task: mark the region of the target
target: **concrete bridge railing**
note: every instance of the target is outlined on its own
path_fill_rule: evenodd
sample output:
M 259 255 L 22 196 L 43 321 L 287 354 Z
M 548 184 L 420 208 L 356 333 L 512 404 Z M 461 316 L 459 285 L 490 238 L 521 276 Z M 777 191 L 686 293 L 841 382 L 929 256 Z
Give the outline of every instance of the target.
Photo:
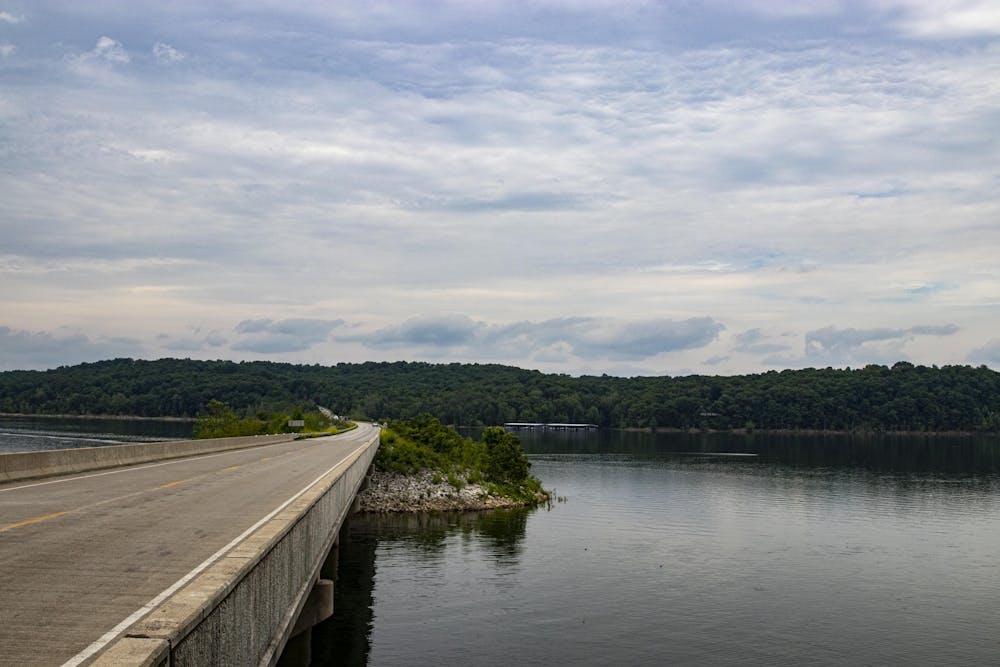
M 295 433 L 260 436 L 234 437 L 197 440 L 126 444 L 110 446 L 8 453 L 0 454 L 0 482 L 12 482 L 68 474 L 75 474 L 121 466 L 146 463 L 291 441 L 297 437 Z
M 289 502 L 218 559 L 131 626 L 92 663 L 98 665 L 274 665 L 294 631 L 297 621 L 316 583 L 330 587 L 330 582 L 320 582 L 320 572 L 346 517 L 354 510 L 356 497 L 366 479 L 379 444 L 378 433 L 339 464 L 324 473 L 310 487 Z

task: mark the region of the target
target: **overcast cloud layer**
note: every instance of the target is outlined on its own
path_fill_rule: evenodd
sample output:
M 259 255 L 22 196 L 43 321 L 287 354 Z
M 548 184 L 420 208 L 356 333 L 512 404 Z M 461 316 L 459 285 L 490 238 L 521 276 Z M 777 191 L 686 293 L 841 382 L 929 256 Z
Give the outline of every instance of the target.
M 1000 364 L 1000 15 L 993 2 L 782 2 L 358 2 L 0 2 L 0 369 L 45 368 L 117 356 L 267 359 L 314 363 L 395 359 L 498 362 L 573 374 L 712 374 L 890 362 Z

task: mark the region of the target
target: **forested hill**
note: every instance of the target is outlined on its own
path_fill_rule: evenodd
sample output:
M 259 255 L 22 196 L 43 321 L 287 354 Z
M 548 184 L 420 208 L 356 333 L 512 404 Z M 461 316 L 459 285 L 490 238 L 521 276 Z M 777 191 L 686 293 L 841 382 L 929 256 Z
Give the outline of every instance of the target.
M 194 416 L 213 398 L 229 403 L 238 413 L 313 403 L 356 418 L 406 418 L 428 413 L 454 425 L 498 424 L 509 421 L 588 422 L 607 427 L 637 427 L 951 431 L 1000 431 L 1000 374 L 983 366 L 923 367 L 901 362 L 889 367 L 873 365 L 858 370 L 810 369 L 728 377 L 701 376 L 629 378 L 555 375 L 500 365 L 410 363 L 406 362 L 346 364 L 327 366 L 261 362 L 117 359 L 44 371 L 11 371 L 0 373 L 0 412 L 158 416 Z

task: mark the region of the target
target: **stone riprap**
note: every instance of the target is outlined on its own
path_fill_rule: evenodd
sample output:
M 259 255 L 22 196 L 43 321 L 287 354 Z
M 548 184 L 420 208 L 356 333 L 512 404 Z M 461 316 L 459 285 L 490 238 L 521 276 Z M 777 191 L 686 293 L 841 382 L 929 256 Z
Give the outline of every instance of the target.
M 463 510 L 479 510 L 525 506 L 524 502 L 506 497 L 491 494 L 484 485 L 465 483 L 459 490 L 438 475 L 427 471 L 409 475 L 393 472 L 377 471 L 372 474 L 367 487 L 359 496 L 361 511 L 375 513 Z

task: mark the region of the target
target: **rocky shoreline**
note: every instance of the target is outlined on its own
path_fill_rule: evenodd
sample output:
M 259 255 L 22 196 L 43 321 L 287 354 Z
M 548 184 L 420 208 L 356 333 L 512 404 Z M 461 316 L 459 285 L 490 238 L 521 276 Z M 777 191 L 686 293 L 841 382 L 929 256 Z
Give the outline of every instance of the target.
M 459 490 L 438 475 L 425 471 L 410 476 L 394 472 L 375 471 L 372 475 L 368 486 L 360 495 L 360 508 L 362 512 L 378 513 L 444 511 L 463 511 L 521 507 L 527 504 L 523 501 L 491 494 L 487 488 L 478 484 L 464 483 Z M 540 498 L 541 503 L 546 499 Z

